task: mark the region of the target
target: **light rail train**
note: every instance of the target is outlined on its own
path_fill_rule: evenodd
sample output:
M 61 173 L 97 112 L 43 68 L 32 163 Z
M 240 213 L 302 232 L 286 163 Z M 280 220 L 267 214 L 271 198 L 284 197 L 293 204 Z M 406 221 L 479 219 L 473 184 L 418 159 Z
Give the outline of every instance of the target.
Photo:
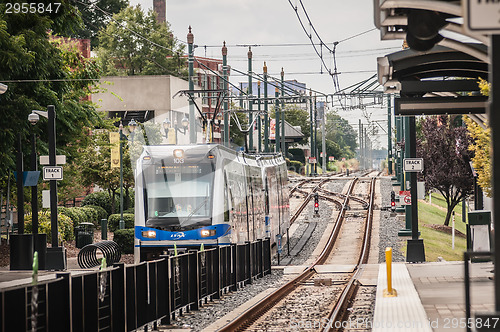
M 193 247 L 237 244 L 269 237 L 273 244 L 289 228 L 289 195 L 287 187 L 288 178 L 285 159 L 280 155 L 272 154 L 255 155 L 236 152 L 221 145 L 206 144 L 198 145 L 175 146 L 171 145 L 145 146 L 142 154 L 138 160 L 135 171 L 135 234 L 134 253 L 136 262 L 155 259 L 174 246 L 179 247 Z

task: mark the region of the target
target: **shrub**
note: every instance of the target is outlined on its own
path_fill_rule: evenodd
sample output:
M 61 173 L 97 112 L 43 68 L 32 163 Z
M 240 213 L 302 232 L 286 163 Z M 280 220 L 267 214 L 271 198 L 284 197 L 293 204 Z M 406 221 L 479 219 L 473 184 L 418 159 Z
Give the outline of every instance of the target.
M 302 163 L 298 161 L 294 160 L 290 160 L 288 164 L 287 162 L 287 166 L 288 170 L 290 170 L 300 174 L 303 167 Z
M 113 232 L 119 228 L 120 214 L 113 214 L 109 216 L 108 221 L 108 229 Z M 133 214 L 127 214 L 123 213 L 123 218 L 125 222 L 125 227 L 126 229 L 130 228 L 134 228 L 135 219 L 135 215 Z
M 126 210 L 124 210 L 124 213 L 130 214 L 134 214 L 135 212 L 135 208 L 133 207 L 130 208 Z
M 114 231 L 113 241 L 117 243 L 123 253 L 128 254 L 133 254 L 134 252 L 134 229 L 132 228 L 128 228 L 130 229 L 126 229 L 118 230 Z
M 104 208 L 107 213 L 108 217 L 112 212 L 112 206 L 111 202 L 112 202 L 110 195 L 106 191 L 102 191 L 100 192 L 95 192 L 88 195 L 83 199 L 82 204 L 82 208 L 83 206 L 92 205 L 96 205 L 101 207 Z M 118 206 L 120 205 L 114 205 L 116 206 L 114 207 Z
M 87 221 L 93 224 L 97 227 L 100 223 L 100 221 L 98 218 L 98 212 L 94 209 L 90 207 L 86 206 L 82 207 L 80 207 L 81 211 L 86 215 Z
M 108 214 L 105 209 L 100 206 L 94 205 L 85 205 L 84 208 L 90 208 L 94 209 L 97 214 L 97 221 L 100 225 L 100 220 L 102 219 L 106 219 L 108 218 Z
M 74 233 L 73 222 L 71 218 L 61 213 L 58 216 L 58 227 L 59 241 L 70 241 L 74 240 Z M 38 232 L 47 234 L 47 241 L 50 242 L 52 241 L 51 236 L 51 216 L 50 211 L 39 211 L 38 215 L 38 219 L 39 223 Z M 25 231 L 28 233 L 32 233 L 32 214 L 28 214 L 25 218 Z
M 69 217 L 73 222 L 73 226 L 76 226 L 83 222 L 87 222 L 87 218 L 85 214 L 78 208 L 73 207 L 69 208 L 62 207 L 58 207 L 58 211 L 59 213 Z
M 289 158 L 292 160 L 298 161 L 302 163 L 303 164 L 305 163 L 305 159 L 304 150 L 299 148 L 289 148 L 288 150 Z

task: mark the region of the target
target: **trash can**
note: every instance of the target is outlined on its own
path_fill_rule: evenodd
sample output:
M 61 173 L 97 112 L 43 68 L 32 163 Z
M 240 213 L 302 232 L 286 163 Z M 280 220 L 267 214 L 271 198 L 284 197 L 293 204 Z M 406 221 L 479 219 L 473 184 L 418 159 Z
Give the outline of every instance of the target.
M 75 227 L 75 232 L 76 246 L 79 250 L 80 249 L 89 244 L 93 243 L 94 231 L 94 226 L 92 223 L 84 222 L 79 224 L 79 225 Z

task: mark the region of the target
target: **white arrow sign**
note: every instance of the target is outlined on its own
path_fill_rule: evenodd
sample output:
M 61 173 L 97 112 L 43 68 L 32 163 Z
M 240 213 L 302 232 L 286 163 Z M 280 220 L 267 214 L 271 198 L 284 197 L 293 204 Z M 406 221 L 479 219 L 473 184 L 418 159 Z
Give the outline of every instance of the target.
M 63 180 L 63 167 L 61 166 L 44 166 L 43 169 L 43 180 Z

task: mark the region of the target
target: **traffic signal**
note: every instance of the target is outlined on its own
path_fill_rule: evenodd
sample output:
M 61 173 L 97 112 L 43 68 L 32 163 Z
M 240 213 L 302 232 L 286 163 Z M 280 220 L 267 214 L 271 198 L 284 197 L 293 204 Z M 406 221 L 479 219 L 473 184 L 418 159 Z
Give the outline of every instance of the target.
M 393 191 L 391 191 L 391 208 L 393 212 L 395 209 L 395 204 L 396 206 L 395 199 L 395 192 Z
M 319 197 L 317 192 L 314 197 L 314 212 L 315 214 L 319 214 Z
M 435 11 L 416 9 L 410 9 L 408 13 L 408 20 L 406 40 L 407 43 L 410 48 L 417 51 L 429 51 L 432 47 L 444 38 L 438 32 L 448 23 L 442 15 Z

